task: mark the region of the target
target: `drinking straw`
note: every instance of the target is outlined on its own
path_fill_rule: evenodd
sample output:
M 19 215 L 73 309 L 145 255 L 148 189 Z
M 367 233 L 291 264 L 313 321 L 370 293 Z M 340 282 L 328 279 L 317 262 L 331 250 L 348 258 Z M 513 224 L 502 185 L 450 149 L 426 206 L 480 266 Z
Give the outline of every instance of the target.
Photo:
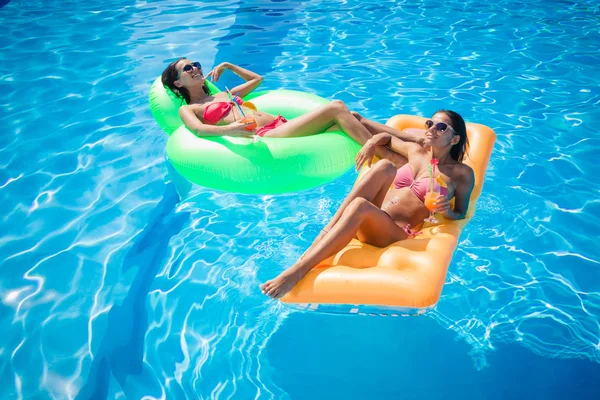
M 429 168 L 428 167 L 430 174 L 430 192 L 434 193 L 433 192 L 434 190 L 433 189 L 434 185 L 433 181 L 433 177 L 435 170 L 435 168 L 433 162 L 433 147 L 431 147 L 431 156 Z
M 439 160 L 433 157 L 433 151 L 431 151 L 432 157 L 430 161 L 430 164 L 428 168 L 430 173 L 430 192 L 434 192 L 434 179 L 436 167 L 439 164 Z
M 234 101 L 232 96 L 231 93 L 227 87 L 226 86 L 226 90 L 228 94 L 230 100 L 235 104 L 236 104 L 243 118 L 244 117 L 245 119 L 245 115 L 240 105 L 235 101 Z

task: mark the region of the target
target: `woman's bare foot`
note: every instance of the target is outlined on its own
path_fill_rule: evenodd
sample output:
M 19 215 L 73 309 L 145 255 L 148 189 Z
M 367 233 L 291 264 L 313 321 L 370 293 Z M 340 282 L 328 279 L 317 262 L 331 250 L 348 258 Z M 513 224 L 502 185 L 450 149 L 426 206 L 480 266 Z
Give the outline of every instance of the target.
M 268 281 L 260 286 L 260 288 L 264 294 L 274 299 L 281 298 L 291 290 L 302 277 L 299 273 L 292 273 L 285 271 L 278 276 L 272 280 Z

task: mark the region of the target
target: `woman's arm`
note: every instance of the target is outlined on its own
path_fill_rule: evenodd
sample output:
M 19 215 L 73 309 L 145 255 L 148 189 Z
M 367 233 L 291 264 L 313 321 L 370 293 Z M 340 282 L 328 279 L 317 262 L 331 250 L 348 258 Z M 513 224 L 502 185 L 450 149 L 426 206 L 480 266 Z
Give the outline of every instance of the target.
M 424 141 L 425 129 L 408 128 L 401 131 L 390 126 L 382 124 L 378 122 L 367 119 L 357 112 L 352 112 L 356 119 L 360 121 L 373 136 L 379 133 L 387 133 L 398 138 L 399 139 L 408 142 L 414 142 L 422 145 Z
M 182 120 L 187 127 L 198 136 L 237 136 L 252 137 L 254 132 L 243 129 L 250 123 L 235 122 L 227 125 L 216 126 L 202 123 L 198 118 L 194 110 L 193 106 L 186 105 L 179 108 L 179 113 Z
M 365 162 L 370 168 L 372 160 L 372 156 L 376 155 L 380 158 L 384 158 L 390 160 L 398 167 L 406 163 L 410 153 L 423 148 L 415 143 L 406 143 L 388 133 L 383 132 L 375 135 L 367 141 L 356 157 L 356 170 L 359 170 Z
M 239 93 L 239 97 L 244 97 L 258 87 L 262 83 L 263 77 L 251 71 L 228 62 L 223 62 L 216 67 L 206 76 L 211 78 L 216 83 L 225 69 L 228 69 L 246 81 L 246 82 L 231 89 L 231 93 L 235 95 Z
M 449 208 L 448 198 L 439 203 L 447 207 L 447 209 L 443 214 L 445 218 L 452 220 L 457 220 L 465 218 L 469 207 L 470 197 L 474 187 L 474 173 L 471 167 L 464 164 L 461 164 L 459 172 L 455 178 L 456 189 L 455 190 L 455 201 L 453 210 Z
M 425 135 L 426 131 L 424 129 L 412 128 L 407 128 L 401 131 L 395 129 L 392 135 L 396 136 L 397 138 L 406 142 L 411 142 L 416 143 L 422 146 L 425 140 Z
M 385 146 L 394 152 L 395 152 L 408 158 L 410 153 L 415 150 L 422 147 L 412 142 L 407 142 L 395 136 L 388 133 L 381 133 L 374 136 L 372 140 L 376 140 L 381 146 Z

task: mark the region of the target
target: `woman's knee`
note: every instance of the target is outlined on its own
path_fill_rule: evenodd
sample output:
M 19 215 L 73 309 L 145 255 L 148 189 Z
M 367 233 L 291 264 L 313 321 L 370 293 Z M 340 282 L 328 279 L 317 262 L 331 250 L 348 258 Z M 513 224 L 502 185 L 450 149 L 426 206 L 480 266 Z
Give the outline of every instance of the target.
M 378 161 L 372 169 L 373 171 L 373 175 L 381 176 L 386 177 L 392 177 L 396 175 L 397 169 L 395 165 L 391 161 L 386 159 L 381 159 L 383 160 Z
M 349 110 L 345 103 L 339 100 L 332 100 L 328 105 L 329 109 L 333 112 L 334 115 L 338 115 L 342 113 L 349 113 Z
M 347 206 L 345 211 L 351 215 L 355 216 L 359 216 L 363 215 L 368 212 L 372 209 L 376 207 L 374 204 L 362 197 L 358 197 L 351 201 L 349 205 Z

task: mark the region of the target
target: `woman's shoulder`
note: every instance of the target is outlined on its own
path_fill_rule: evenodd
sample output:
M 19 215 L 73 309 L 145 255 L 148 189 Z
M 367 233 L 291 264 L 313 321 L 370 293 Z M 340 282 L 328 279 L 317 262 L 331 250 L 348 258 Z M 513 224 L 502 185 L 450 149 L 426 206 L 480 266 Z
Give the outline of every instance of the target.
M 454 174 L 453 180 L 466 183 L 474 182 L 474 172 L 472 168 L 468 165 L 463 163 L 456 163 L 453 169 L 453 176 Z

